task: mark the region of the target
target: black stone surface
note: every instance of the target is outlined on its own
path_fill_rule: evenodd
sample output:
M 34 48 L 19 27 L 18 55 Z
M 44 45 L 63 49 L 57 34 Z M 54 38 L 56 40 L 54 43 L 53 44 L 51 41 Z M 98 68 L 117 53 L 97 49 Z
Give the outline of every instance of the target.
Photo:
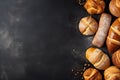
M 84 58 L 84 52 L 91 44 L 92 36 L 86 37 L 81 35 L 81 34 L 78 29 L 78 27 L 79 19 L 88 15 L 84 8 L 81 6 L 79 6 L 75 0 L 0 0 L 0 80 L 75 80 L 73 77 L 72 72 L 71 70 L 77 65 L 81 66 L 82 67 L 85 62 L 86 62 Z M 97 19 L 100 17 L 95 15 L 95 18 Z

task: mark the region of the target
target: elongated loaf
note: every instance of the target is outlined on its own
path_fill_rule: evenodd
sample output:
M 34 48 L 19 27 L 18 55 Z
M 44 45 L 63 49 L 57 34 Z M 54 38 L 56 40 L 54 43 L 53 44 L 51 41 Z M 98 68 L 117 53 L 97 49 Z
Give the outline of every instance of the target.
M 104 13 L 103 13 L 100 18 L 99 25 L 99 27 L 94 38 L 93 39 L 92 44 L 98 47 L 102 47 L 106 39 L 108 31 L 109 31 L 110 24 L 111 22 L 111 18 L 112 18 L 110 14 Z
M 117 18 L 113 23 L 110 28 L 107 38 L 106 43 L 107 48 L 109 52 L 109 53 L 113 53 L 118 49 L 120 48 L 120 18 Z
M 110 60 L 108 56 L 101 50 L 97 48 L 88 48 L 86 52 L 86 57 L 90 63 L 92 63 L 97 69 L 104 70 L 110 66 Z

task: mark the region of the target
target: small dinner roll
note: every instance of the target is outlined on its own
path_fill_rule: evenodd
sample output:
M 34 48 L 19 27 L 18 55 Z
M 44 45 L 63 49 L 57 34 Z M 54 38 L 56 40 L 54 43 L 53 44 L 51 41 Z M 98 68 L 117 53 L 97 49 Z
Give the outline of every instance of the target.
M 94 35 L 96 32 L 98 28 L 98 24 L 96 20 L 90 16 L 89 16 L 82 18 L 79 23 L 79 28 L 80 32 L 84 35 Z
M 112 61 L 114 65 L 120 68 L 120 49 L 118 50 L 117 51 L 113 53 L 112 57 Z
M 103 12 L 105 7 L 105 3 L 104 0 L 87 0 L 84 6 L 88 13 L 91 14 L 99 14 Z
M 102 76 L 99 71 L 94 68 L 90 68 L 86 69 L 86 70 L 83 74 L 84 80 L 102 80 Z
M 120 0 L 111 0 L 109 5 L 109 9 L 112 15 L 117 16 L 115 17 L 120 17 Z
M 104 76 L 105 80 L 120 80 L 120 69 L 115 66 L 111 66 L 104 71 Z
M 107 55 L 101 50 L 97 48 L 88 48 L 86 51 L 86 57 L 90 63 L 92 63 L 94 66 L 95 67 L 100 70 L 104 70 L 110 66 L 110 60 L 108 56 L 109 55 Z

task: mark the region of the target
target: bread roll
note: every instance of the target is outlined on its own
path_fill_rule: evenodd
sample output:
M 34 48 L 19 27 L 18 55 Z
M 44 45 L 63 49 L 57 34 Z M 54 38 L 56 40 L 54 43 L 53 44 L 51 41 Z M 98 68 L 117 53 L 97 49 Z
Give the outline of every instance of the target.
M 109 52 L 109 53 L 113 53 L 118 49 L 120 48 L 120 18 L 117 18 L 113 23 L 110 28 L 107 38 L 106 43 L 107 48 Z
M 102 76 L 99 71 L 94 68 L 88 68 L 83 74 L 84 80 L 102 80 Z
M 86 51 L 86 57 L 90 63 L 92 63 L 94 66 L 95 67 L 100 70 L 104 70 L 110 66 L 110 60 L 108 56 L 101 50 L 97 48 L 88 48 Z
M 112 61 L 114 65 L 120 68 L 120 49 L 118 50 L 117 51 L 113 53 L 112 57 Z
M 112 66 L 108 68 L 104 71 L 104 76 L 105 80 L 120 80 L 120 68 L 119 70 L 116 66 Z
M 105 3 L 104 0 L 87 0 L 84 6 L 88 13 L 91 14 L 99 14 L 103 12 L 105 7 Z
M 102 47 L 106 39 L 107 35 L 108 32 L 110 27 L 111 19 L 112 18 L 110 14 L 104 13 L 103 12 L 100 18 L 99 25 L 99 27 L 93 39 L 92 44 L 98 47 Z
M 80 32 L 84 35 L 94 35 L 96 33 L 98 26 L 98 24 L 95 19 L 90 16 L 86 17 L 85 17 L 80 20 L 79 27 Z
M 120 17 L 120 0 L 111 0 L 109 5 L 109 9 L 112 15 L 117 16 L 115 17 Z

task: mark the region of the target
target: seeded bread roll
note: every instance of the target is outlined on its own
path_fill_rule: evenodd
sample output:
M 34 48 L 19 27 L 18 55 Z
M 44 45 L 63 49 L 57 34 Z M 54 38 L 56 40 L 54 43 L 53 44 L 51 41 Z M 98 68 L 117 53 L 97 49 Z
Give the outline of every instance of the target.
M 99 14 L 103 12 L 105 7 L 105 3 L 104 0 L 87 0 L 84 6 L 88 13 L 91 14 Z
M 84 80 L 102 80 L 102 76 L 99 71 L 94 68 L 90 68 L 86 69 L 86 70 L 83 74 Z
M 109 30 L 109 31 L 106 42 L 107 50 L 108 48 L 109 53 L 113 54 L 116 50 L 120 48 L 120 18 L 117 18 L 112 24 Z
M 98 24 L 95 19 L 90 16 L 86 17 L 85 17 L 80 20 L 79 27 L 80 32 L 84 35 L 94 35 L 96 33 L 98 26 Z
M 88 48 L 86 52 L 86 57 L 90 63 L 92 63 L 94 66 L 95 67 L 100 70 L 104 70 L 110 66 L 110 60 L 108 56 L 101 50 L 97 48 Z
M 112 61 L 114 65 L 120 68 L 120 49 L 118 50 L 117 51 L 113 53 L 112 57 Z
M 104 76 L 105 80 L 120 80 L 120 69 L 115 66 L 111 66 L 104 71 Z

